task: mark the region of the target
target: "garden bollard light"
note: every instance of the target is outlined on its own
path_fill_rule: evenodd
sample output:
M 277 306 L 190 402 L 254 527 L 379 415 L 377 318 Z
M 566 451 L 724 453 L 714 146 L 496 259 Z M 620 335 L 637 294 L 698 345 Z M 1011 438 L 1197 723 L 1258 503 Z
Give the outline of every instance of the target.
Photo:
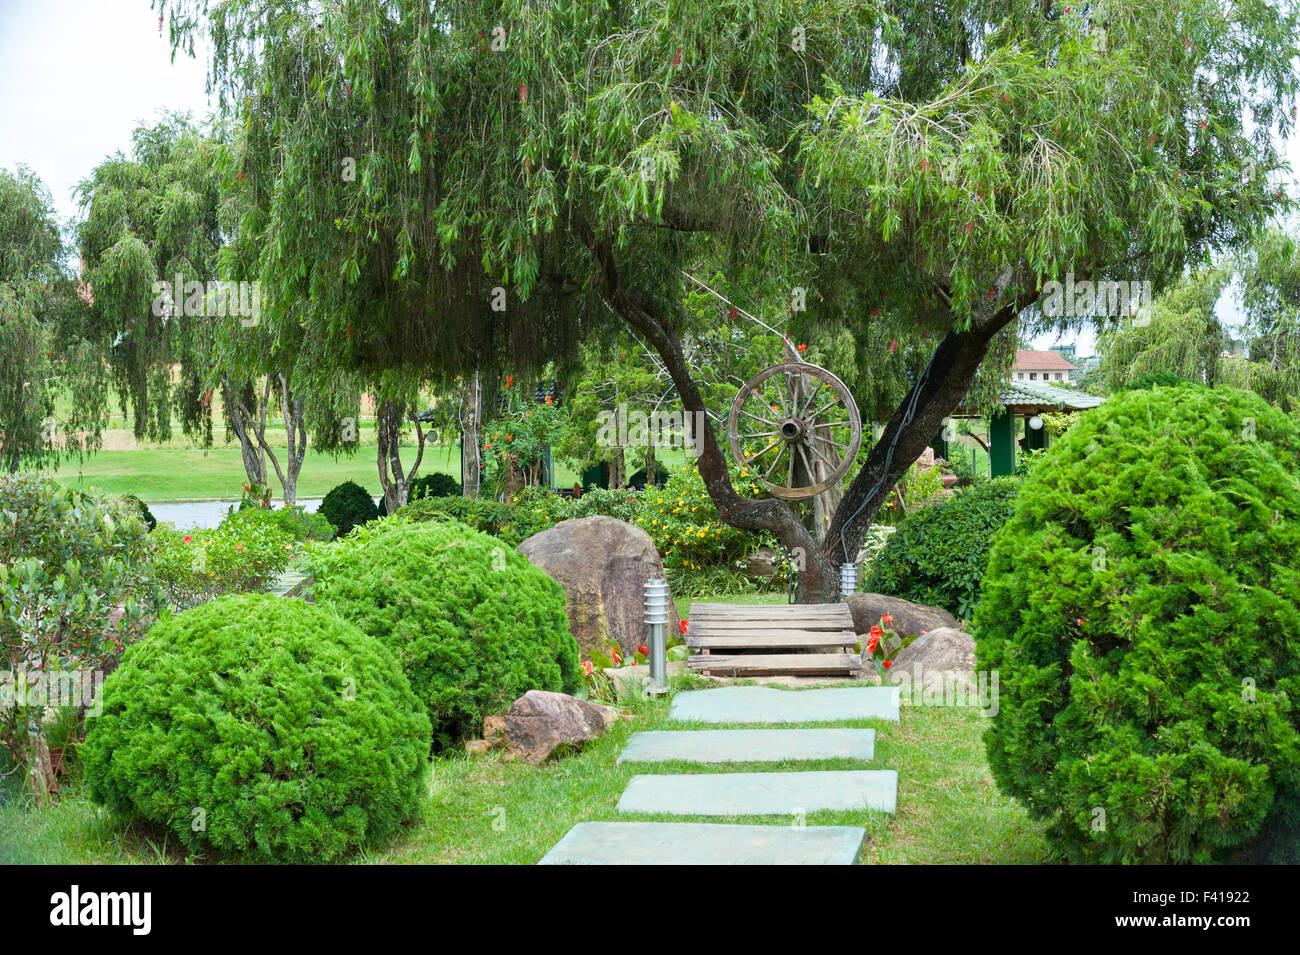
M 844 599 L 856 591 L 857 567 L 856 563 L 850 562 L 845 562 L 840 565 L 840 577 L 841 595 Z
M 644 586 L 645 608 L 645 621 L 649 627 L 649 656 L 650 676 L 647 690 L 649 694 L 655 695 L 667 692 L 668 686 L 666 672 L 666 625 L 668 618 L 668 586 L 665 578 L 650 578 Z

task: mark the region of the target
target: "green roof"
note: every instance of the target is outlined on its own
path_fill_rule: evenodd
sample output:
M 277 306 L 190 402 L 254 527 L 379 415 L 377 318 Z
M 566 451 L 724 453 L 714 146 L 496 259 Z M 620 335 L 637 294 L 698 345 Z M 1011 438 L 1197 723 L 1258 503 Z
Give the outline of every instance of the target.
M 1009 381 L 1000 395 L 1002 403 L 1009 406 L 1022 405 L 1052 405 L 1064 410 L 1082 410 L 1095 407 L 1103 403 L 1104 399 L 1078 390 L 1022 381 Z

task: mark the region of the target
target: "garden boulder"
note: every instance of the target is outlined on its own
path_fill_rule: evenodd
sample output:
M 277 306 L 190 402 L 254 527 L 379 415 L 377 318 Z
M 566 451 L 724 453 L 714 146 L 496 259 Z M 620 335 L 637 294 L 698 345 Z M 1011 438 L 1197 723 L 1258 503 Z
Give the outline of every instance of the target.
M 865 634 L 887 613 L 893 618 L 892 629 L 904 636 L 923 634 L 938 628 L 958 628 L 958 621 L 949 613 L 943 609 L 877 593 L 855 593 L 846 598 L 854 621 L 855 632 Z
M 611 642 L 617 642 L 625 658 L 647 641 L 648 631 L 644 622 L 643 591 L 647 579 L 665 576 L 662 562 L 650 535 L 634 525 L 602 515 L 563 521 L 523 541 L 517 550 L 562 586 L 566 596 L 566 609 L 571 631 L 585 659 L 594 651 L 604 652 Z M 679 627 L 675 608 L 669 601 L 669 633 Z
M 484 739 L 489 747 L 503 749 L 506 755 L 533 764 L 539 764 L 561 747 L 579 747 L 600 735 L 618 719 L 618 712 L 611 707 L 587 702 L 562 693 L 536 690 L 530 690 L 512 704 L 510 709 L 505 715 L 484 717 Z
M 890 673 L 910 672 L 919 667 L 922 672 L 943 672 L 947 673 L 970 672 L 975 669 L 975 643 L 972 635 L 951 627 L 937 627 L 916 638 L 893 657 Z

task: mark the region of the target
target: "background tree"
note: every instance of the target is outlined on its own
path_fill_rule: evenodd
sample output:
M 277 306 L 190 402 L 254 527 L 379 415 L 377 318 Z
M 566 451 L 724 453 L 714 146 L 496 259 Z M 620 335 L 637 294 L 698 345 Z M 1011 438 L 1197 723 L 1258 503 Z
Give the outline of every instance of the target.
M 84 215 L 78 230 L 82 277 L 91 294 L 92 329 L 111 369 L 115 389 L 124 411 L 131 415 L 135 437 L 165 440 L 171 436 L 173 404 L 179 404 L 184 430 L 211 438 L 211 403 L 205 399 L 198 359 L 206 318 L 174 300 L 172 310 L 155 308 L 156 281 L 208 282 L 216 276 L 217 253 L 221 243 L 218 215 L 220 177 L 217 145 L 202 135 L 186 114 L 166 114 L 153 126 L 140 126 L 133 132 L 131 156 L 117 153 L 98 165 L 76 188 Z
M 1276 406 L 1293 415 L 1300 412 L 1300 249 L 1294 236 L 1279 228 L 1269 230 L 1243 257 L 1239 265 L 1247 321 L 1241 332 L 1247 340 L 1244 359 L 1233 357 L 1224 361 L 1225 381 L 1254 391 Z
M 28 167 L 19 166 L 15 171 L 0 169 L 0 467 L 12 474 L 21 466 L 40 468 L 57 464 L 60 456 L 97 449 L 107 414 L 102 361 L 92 342 L 87 340 L 85 301 L 79 298 L 67 267 L 63 237 L 48 191 Z M 56 401 L 65 399 L 63 422 L 56 421 Z
M 225 109 L 256 132 L 243 161 L 267 220 L 262 277 L 277 284 L 275 299 L 301 301 L 314 365 L 445 379 L 481 370 L 521 369 L 572 356 L 578 340 L 617 318 L 659 354 L 687 411 L 704 410 L 705 399 L 683 355 L 685 266 L 711 258 L 749 295 L 757 315 L 807 311 L 809 324 L 848 328 L 875 314 L 882 341 L 925 332 L 933 345 L 924 369 L 895 408 L 823 535 L 815 537 L 785 502 L 742 498 L 732 487 L 722 440 L 708 427 L 699 469 L 721 518 L 735 527 L 769 531 L 810 556 L 799 583 L 803 600 L 833 600 L 838 562 L 852 555 L 887 494 L 970 390 L 993 344 L 1054 278 L 1141 278 L 1161 287 L 1211 250 L 1239 246 L 1285 201 L 1245 167 L 1268 171 L 1279 164 L 1269 132 L 1290 130 L 1298 31 L 1292 4 L 1221 4 L 1216 0 L 1137 0 L 1107 9 L 1019 0 L 962 3 L 936 18 L 933 4 L 710 0 L 637 4 L 457 0 L 432 6 L 412 0 L 318 6 L 279 0 L 163 0 L 179 47 L 203 28 L 214 42 L 213 81 Z
M 1230 340 L 1214 309 L 1228 281 L 1228 272 L 1223 268 L 1204 270 L 1184 276 L 1154 300 L 1149 311 L 1118 319 L 1117 323 L 1099 333 L 1097 347 L 1101 360 L 1100 371 L 1108 393 L 1120 392 L 1135 379 L 1163 372 L 1213 387 L 1222 380 L 1223 352 Z

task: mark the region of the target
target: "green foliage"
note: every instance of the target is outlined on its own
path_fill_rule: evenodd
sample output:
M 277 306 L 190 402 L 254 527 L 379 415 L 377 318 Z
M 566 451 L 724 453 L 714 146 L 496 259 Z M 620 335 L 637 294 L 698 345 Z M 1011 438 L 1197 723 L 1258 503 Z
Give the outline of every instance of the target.
M 873 561 L 865 589 L 943 608 L 960 619 L 969 617 L 979 597 L 979 590 L 988 562 L 993 535 L 1010 518 L 1019 482 L 1012 478 L 998 478 L 976 483 L 909 515 Z
M 391 834 L 417 813 L 429 744 L 430 726 L 394 655 L 380 643 L 323 609 L 298 600 L 262 595 L 225 597 L 161 622 L 126 654 L 122 666 L 105 684 L 103 715 L 95 718 L 81 753 L 91 797 L 121 817 L 163 826 L 193 853 L 215 852 L 253 862 L 326 863 Z
M 337 528 L 338 537 L 345 536 L 357 527 L 375 519 L 378 515 L 378 510 L 369 493 L 359 485 L 351 481 L 346 481 L 338 485 L 326 494 L 317 512 Z
M 107 381 L 103 351 L 93 346 L 84 303 L 78 296 L 65 264 L 67 255 L 51 196 L 39 179 L 26 167 L 20 166 L 13 172 L 0 168 L 0 380 L 12 385 L 0 390 L 0 468 L 12 472 L 21 466 L 36 467 L 55 465 L 65 454 L 80 457 L 99 446 L 107 409 L 104 387 Z M 54 418 L 56 397 L 70 398 L 63 423 Z
M 311 567 L 316 580 L 311 596 L 319 605 L 331 608 L 394 651 L 418 698 L 428 707 L 438 749 L 481 732 L 483 716 L 500 713 L 528 689 L 571 691 L 580 684 L 577 645 L 569 631 L 563 590 L 556 582 L 503 542 L 455 522 L 437 520 L 411 525 L 397 514 L 351 537 L 312 552 Z M 418 504 L 452 499 L 426 499 Z
M 698 469 L 689 465 L 672 471 L 663 486 L 646 488 L 638 524 L 653 538 L 666 570 L 679 569 L 691 571 L 721 564 L 730 566 L 761 545 L 776 546 L 771 534 L 758 534 L 729 526 L 720 520 Z M 739 494 L 757 498 L 765 493 L 746 469 L 736 469 L 731 478 Z
M 328 542 L 336 536 L 336 528 L 321 512 L 309 513 L 299 504 L 274 509 L 255 507 L 249 507 L 233 510 L 222 520 L 222 525 L 233 528 L 259 526 L 268 526 L 288 534 L 294 542 Z
M 0 476 L 0 666 L 17 681 L 51 672 L 110 670 L 123 650 L 162 607 L 152 570 L 146 527 L 137 510 L 119 499 L 67 490 L 46 477 L 27 473 Z M 18 704 L 12 698 L 0 704 L 0 739 L 17 765 L 24 765 L 30 744 L 41 734 L 42 705 Z
M 149 531 L 153 531 L 157 525 L 156 519 L 152 514 L 145 502 L 135 495 L 131 494 L 125 494 L 121 497 L 127 504 L 136 509 L 145 523 Z
M 462 492 L 460 482 L 450 475 L 438 472 L 426 475 L 417 477 L 410 485 L 410 500 L 417 500 L 423 497 L 438 497 L 457 496 Z
M 979 668 L 1000 673 L 1000 707 L 986 737 L 992 773 L 1000 786 L 1048 823 L 1049 840 L 1073 861 L 1184 863 L 1222 861 L 1245 853 L 1294 863 L 1300 856 L 1300 593 L 1300 484 L 1300 433 L 1292 420 L 1251 393 L 1186 384 L 1122 392 L 1085 416 L 1057 442 L 1021 486 L 1012 520 L 996 536 L 974 624 Z
M 253 517 L 257 510 L 234 512 L 213 529 L 194 529 L 184 534 L 169 523 L 160 524 L 150 535 L 154 543 L 156 573 L 171 606 L 182 609 L 190 608 L 227 594 L 260 590 L 286 569 L 298 551 L 294 533 L 273 517 Z

